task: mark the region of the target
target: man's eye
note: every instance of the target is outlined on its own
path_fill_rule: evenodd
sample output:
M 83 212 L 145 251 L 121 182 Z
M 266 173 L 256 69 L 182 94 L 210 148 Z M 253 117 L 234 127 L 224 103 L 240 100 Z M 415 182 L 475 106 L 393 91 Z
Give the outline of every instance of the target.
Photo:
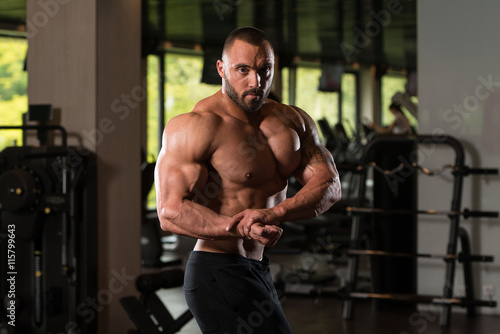
M 271 71 L 271 67 L 264 67 L 266 68 L 262 68 L 260 72 L 263 75 L 267 76 L 269 75 Z
M 243 73 L 247 73 L 248 71 L 248 69 L 244 68 L 238 68 L 238 72 Z

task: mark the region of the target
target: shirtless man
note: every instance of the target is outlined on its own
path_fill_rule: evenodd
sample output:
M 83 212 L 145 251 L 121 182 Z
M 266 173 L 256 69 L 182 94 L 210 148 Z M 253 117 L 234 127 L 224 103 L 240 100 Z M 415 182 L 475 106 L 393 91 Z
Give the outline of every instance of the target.
M 261 30 L 248 27 L 236 29 L 226 39 L 221 59 L 217 63 L 217 70 L 222 79 L 222 88 L 213 95 L 197 103 L 192 112 L 172 118 L 165 127 L 162 148 L 157 161 L 155 175 L 158 213 L 162 229 L 198 239 L 186 265 L 184 289 L 188 304 L 203 333 L 292 333 L 281 308 L 269 271 L 269 260 L 263 254 L 265 247 L 273 247 L 283 232 L 279 226 L 282 222 L 313 217 L 323 213 L 341 197 L 340 181 L 332 156 L 319 142 L 314 121 L 301 109 L 281 104 L 267 98 L 271 87 L 274 70 L 274 50 L 268 38 Z M 303 186 L 295 196 L 286 199 L 287 181 L 292 174 Z

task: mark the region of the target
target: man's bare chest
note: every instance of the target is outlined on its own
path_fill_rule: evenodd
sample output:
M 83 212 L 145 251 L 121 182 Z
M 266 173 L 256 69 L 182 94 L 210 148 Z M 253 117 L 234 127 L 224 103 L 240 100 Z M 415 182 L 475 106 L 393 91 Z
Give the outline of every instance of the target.
M 229 127 L 218 138 L 219 145 L 213 155 L 211 163 L 221 176 L 236 183 L 247 184 L 257 184 L 268 181 L 276 177 L 285 178 L 292 174 L 300 163 L 300 142 L 298 134 L 292 129 L 283 126 L 274 128 L 267 126 L 255 127 L 247 126 Z

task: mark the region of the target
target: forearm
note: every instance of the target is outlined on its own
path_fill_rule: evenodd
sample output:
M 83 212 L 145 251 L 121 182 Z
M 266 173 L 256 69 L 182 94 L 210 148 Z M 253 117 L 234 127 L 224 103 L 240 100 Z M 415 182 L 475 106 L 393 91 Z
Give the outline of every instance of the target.
M 383 133 L 387 130 L 386 129 L 382 127 L 375 123 L 372 123 L 371 126 L 371 128 L 375 130 L 378 133 Z
M 377 133 L 382 134 L 387 134 L 391 133 L 394 126 L 392 124 L 386 127 L 383 127 L 379 125 L 375 124 L 373 124 L 373 127 Z
M 316 217 L 327 211 L 333 204 L 340 200 L 341 196 L 341 187 L 338 177 L 324 178 L 318 178 L 316 179 L 312 179 L 292 197 L 285 200 L 273 208 L 280 222 L 298 220 Z
M 219 239 L 240 238 L 235 231 L 226 231 L 226 226 L 230 217 L 219 214 L 204 206 L 188 200 L 184 200 L 175 208 L 165 207 L 157 211 L 162 229 L 173 233 L 187 236 L 199 239 L 203 239 L 212 240 Z

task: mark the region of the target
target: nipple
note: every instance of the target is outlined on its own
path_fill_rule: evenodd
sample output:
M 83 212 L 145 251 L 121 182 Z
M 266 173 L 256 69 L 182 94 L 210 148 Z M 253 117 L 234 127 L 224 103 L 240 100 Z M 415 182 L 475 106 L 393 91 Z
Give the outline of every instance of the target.
M 252 174 L 250 173 L 246 173 L 245 176 L 247 178 L 251 178 Z

